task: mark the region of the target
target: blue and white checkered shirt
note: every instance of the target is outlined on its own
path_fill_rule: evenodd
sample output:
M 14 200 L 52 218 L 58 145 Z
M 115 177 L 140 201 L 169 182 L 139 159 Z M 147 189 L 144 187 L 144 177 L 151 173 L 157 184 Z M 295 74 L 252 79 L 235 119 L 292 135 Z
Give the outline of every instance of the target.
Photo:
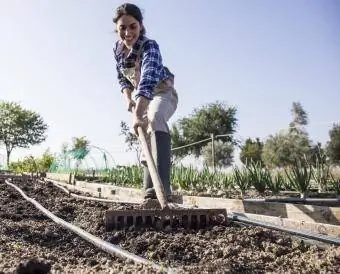
M 173 74 L 162 64 L 162 58 L 158 44 L 155 40 L 148 39 L 142 35 L 136 42 L 127 56 L 124 55 L 122 42 L 117 42 L 114 51 L 118 80 L 122 92 L 126 87 L 132 91 L 135 88 L 131 82 L 123 75 L 122 71 L 125 69 L 134 67 L 138 56 L 137 56 L 140 51 L 140 79 L 137 87 L 136 88 L 137 92 L 136 96 L 143 96 L 152 101 L 155 88 L 159 82 L 173 76 Z

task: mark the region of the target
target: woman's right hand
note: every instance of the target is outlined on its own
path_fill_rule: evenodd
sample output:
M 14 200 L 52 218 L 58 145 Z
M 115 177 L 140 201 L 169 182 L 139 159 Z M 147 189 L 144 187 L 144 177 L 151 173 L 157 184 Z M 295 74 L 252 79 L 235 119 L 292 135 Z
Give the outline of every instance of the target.
M 131 95 L 132 91 L 128 89 L 124 89 L 123 92 L 125 95 L 126 103 L 128 112 L 132 112 L 132 108 L 136 105 L 134 101 L 133 102 L 132 97 Z

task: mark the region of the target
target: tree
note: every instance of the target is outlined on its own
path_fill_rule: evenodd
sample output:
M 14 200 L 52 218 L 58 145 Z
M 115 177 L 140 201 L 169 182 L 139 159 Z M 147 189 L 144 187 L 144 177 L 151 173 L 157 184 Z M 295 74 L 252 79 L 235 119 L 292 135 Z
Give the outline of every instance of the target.
M 49 171 L 51 166 L 55 160 L 55 156 L 51 153 L 49 149 L 47 149 L 43 154 L 37 161 L 38 168 L 39 172 L 45 173 Z
M 248 166 L 249 165 L 253 162 L 258 163 L 262 165 L 263 163 L 261 156 L 263 151 L 263 145 L 264 147 L 263 141 L 262 143 L 258 137 L 254 141 L 250 138 L 248 138 L 245 142 L 245 143 L 241 148 L 240 159 L 242 163 Z
M 315 143 L 317 144 L 311 146 L 308 159 L 312 166 L 314 167 L 317 165 L 322 164 L 326 164 L 327 160 L 326 156 L 326 152 L 321 143 L 319 142 Z
M 231 166 L 233 162 L 233 157 L 234 147 L 232 144 L 221 141 L 222 140 L 216 140 L 218 141 L 214 141 L 214 157 L 213 159 L 212 148 L 212 142 L 210 142 L 205 146 L 202 149 L 204 159 L 204 163 L 208 166 L 212 167 L 214 164 L 220 168 L 225 167 Z
M 305 127 L 308 123 L 308 115 L 306 111 L 303 108 L 300 102 L 293 102 L 292 106 L 291 113 L 293 117 L 293 121 L 290 124 L 290 130 L 293 131 L 303 132 L 304 130 L 304 125 Z
M 336 124 L 334 124 L 332 128 L 329 132 L 330 141 L 327 142 L 326 148 L 327 154 L 329 158 L 331 163 L 334 164 L 339 165 L 340 163 L 340 123 Z
M 173 151 L 173 155 L 179 157 L 191 154 L 197 158 L 203 155 L 203 148 L 208 143 L 204 142 L 199 142 L 205 139 L 210 139 L 211 134 L 218 135 L 229 135 L 220 139 L 223 142 L 231 144 L 235 144 L 236 142 L 233 137 L 237 125 L 236 112 L 236 108 L 228 106 L 225 104 L 220 102 L 216 102 L 205 105 L 200 108 L 196 108 L 190 116 L 179 120 L 172 128 L 171 134 L 172 136 L 172 146 L 176 148 L 185 145 L 191 145 L 181 149 Z M 197 144 L 191 146 L 192 142 Z
M 22 161 L 12 162 L 10 163 L 9 168 L 16 173 L 30 172 L 32 174 L 30 175 L 41 173 L 45 173 L 49 170 L 51 166 L 54 161 L 55 157 L 51 154 L 49 149 L 47 149 L 43 154 L 42 156 L 38 158 L 34 158 L 33 156 L 26 156 Z
M 303 158 L 307 160 L 310 155 L 311 142 L 306 131 L 304 127 L 308 124 L 308 114 L 303 108 L 300 102 L 293 102 L 291 112 L 293 119 L 289 126 L 288 131 L 282 131 L 274 135 L 270 135 L 263 147 L 262 159 L 265 165 L 269 167 L 282 167 L 292 165 L 297 161 L 299 161 Z
M 173 123 L 171 130 L 170 130 L 172 146 L 172 149 L 174 149 L 172 156 L 174 162 L 178 161 L 184 157 L 186 156 L 186 150 L 179 148 L 186 144 L 184 140 L 182 135 L 180 133 L 178 127 L 174 124 Z
M 37 113 L 33 111 L 22 108 L 18 103 L 1 101 L 0 104 L 0 142 L 3 142 L 6 148 L 7 158 L 7 165 L 9 167 L 10 155 L 14 148 L 29 148 L 30 146 L 42 143 L 47 137 L 45 134 L 47 130 L 48 126 L 44 122 L 41 116 Z
M 128 146 L 128 151 L 135 151 L 136 153 L 137 160 L 140 166 L 141 145 L 140 147 L 138 136 L 137 136 L 131 132 L 126 122 L 122 121 L 121 122 L 120 124 L 121 130 L 120 136 L 121 135 L 125 136 L 125 142 Z
M 74 159 L 76 159 L 76 172 L 77 172 L 82 160 L 84 160 L 90 151 L 89 146 L 90 142 L 87 140 L 85 136 L 81 136 L 83 137 L 75 137 L 71 140 L 73 140 L 71 152 L 73 156 Z
M 262 159 L 264 163 L 267 167 L 283 167 L 293 165 L 298 161 L 308 157 L 310 150 L 310 141 L 306 135 L 298 132 L 286 132 L 282 131 L 274 135 L 270 135 L 266 141 L 263 148 Z

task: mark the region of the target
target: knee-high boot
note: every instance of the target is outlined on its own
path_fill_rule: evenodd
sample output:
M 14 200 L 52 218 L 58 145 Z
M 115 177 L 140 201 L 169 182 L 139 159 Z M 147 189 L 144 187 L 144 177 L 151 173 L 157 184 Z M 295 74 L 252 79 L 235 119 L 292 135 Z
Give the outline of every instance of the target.
M 164 132 L 160 131 L 155 132 L 151 133 L 151 150 L 155 163 L 157 169 L 165 191 L 165 195 L 168 200 L 171 199 L 170 175 L 171 165 L 171 138 L 169 133 Z
M 143 163 L 143 185 L 144 195 L 144 199 L 156 199 L 156 195 L 155 190 L 154 191 L 152 180 L 149 171 L 148 167 L 146 163 L 147 162 Z

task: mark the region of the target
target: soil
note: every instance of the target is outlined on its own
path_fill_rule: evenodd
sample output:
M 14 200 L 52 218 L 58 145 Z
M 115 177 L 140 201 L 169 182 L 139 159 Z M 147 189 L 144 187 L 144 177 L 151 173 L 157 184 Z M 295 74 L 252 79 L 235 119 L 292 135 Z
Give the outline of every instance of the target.
M 288 234 L 258 227 L 247 227 L 231 222 L 225 226 L 216 226 L 204 229 L 191 230 L 169 227 L 161 231 L 156 228 L 145 228 L 137 229 L 131 227 L 121 231 L 105 232 L 104 219 L 105 211 L 112 208 L 119 209 L 137 207 L 139 205 L 131 205 L 77 200 L 68 196 L 61 190 L 51 184 L 12 181 L 18 186 L 30 197 L 36 200 L 59 217 L 78 226 L 95 235 L 135 254 L 151 260 L 157 263 L 172 267 L 181 273 L 214 272 L 237 273 L 340 273 L 340 247 L 329 246 L 325 249 L 311 245 L 307 245 L 300 239 L 293 238 Z M 62 228 L 43 215 L 30 203 L 23 199 L 21 195 L 13 188 L 0 182 L 0 272 L 9 273 L 34 273 L 26 271 L 35 267 L 40 269 L 37 273 L 55 273 L 59 272 L 78 273 L 104 273 L 139 272 L 152 273 L 151 269 L 145 266 L 138 266 L 108 254 L 74 234 Z

